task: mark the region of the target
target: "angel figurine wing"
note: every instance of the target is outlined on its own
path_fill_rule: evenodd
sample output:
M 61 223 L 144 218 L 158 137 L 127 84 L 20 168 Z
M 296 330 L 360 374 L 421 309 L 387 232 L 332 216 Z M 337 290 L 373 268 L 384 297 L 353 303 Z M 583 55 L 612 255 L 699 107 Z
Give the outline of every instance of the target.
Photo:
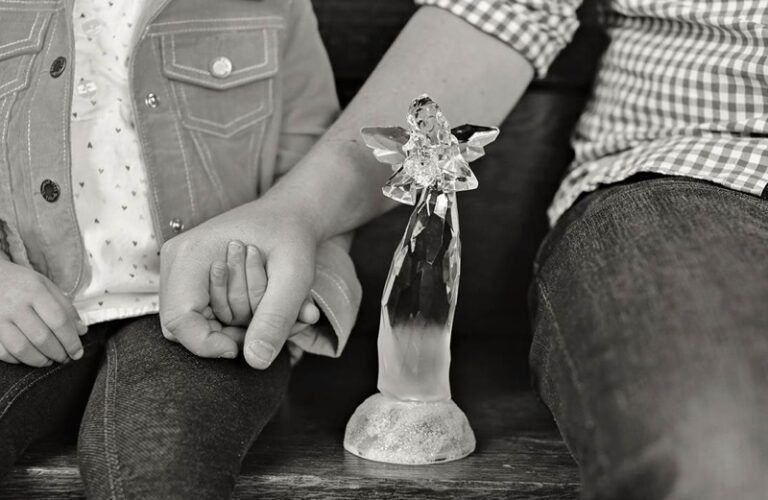
M 407 130 L 401 127 L 368 127 L 361 130 L 365 144 L 374 151 L 373 153 L 377 160 L 383 163 L 393 165 L 393 167 L 402 164 L 406 157 L 403 147 L 409 140 L 410 134 Z
M 455 192 L 476 189 L 478 182 L 468 164 L 485 154 L 484 147 L 495 140 L 500 132 L 497 128 L 471 125 L 464 125 L 452 129 L 439 107 L 429 96 L 423 95 L 412 102 L 407 118 L 409 129 L 398 127 L 376 127 L 364 128 L 361 132 L 366 144 L 380 163 L 390 164 L 395 172 L 383 188 L 384 195 L 404 204 L 414 205 L 420 189 L 435 189 L 447 192 Z
M 499 129 L 495 127 L 479 126 L 467 124 L 453 128 L 451 131 L 458 141 L 462 155 L 467 162 L 471 162 L 485 155 L 485 146 L 495 141 L 499 134 Z

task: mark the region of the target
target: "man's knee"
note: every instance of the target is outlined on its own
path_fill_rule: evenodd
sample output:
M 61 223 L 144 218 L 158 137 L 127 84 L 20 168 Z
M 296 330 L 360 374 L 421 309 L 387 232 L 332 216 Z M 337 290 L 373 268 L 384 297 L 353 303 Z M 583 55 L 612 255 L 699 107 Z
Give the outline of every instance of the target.
M 679 419 L 662 432 L 653 442 L 637 447 L 637 451 L 610 465 L 586 484 L 585 489 L 593 498 L 608 499 L 662 499 L 669 500 L 764 499 L 768 493 L 768 427 L 764 422 L 764 406 L 751 404 L 743 398 L 735 398 L 727 394 L 702 391 L 709 394 L 694 394 L 688 400 L 680 401 Z

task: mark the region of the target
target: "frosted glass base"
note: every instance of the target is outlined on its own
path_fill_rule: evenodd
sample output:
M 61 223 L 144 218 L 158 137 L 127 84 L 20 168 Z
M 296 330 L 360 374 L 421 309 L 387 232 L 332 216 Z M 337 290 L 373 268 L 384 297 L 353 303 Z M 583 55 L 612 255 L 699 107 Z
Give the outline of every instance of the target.
M 354 412 L 347 425 L 344 440 L 344 448 L 351 453 L 369 460 L 398 464 L 413 465 L 422 465 L 446 462 L 460 459 L 465 457 L 474 451 L 476 444 L 475 436 L 464 413 L 452 400 L 433 402 L 409 402 L 396 400 L 377 393 L 364 401 Z

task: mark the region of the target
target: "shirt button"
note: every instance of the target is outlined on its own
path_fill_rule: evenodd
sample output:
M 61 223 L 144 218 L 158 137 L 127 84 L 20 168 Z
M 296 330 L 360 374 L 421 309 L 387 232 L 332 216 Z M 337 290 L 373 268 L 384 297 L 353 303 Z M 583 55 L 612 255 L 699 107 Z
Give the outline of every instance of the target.
M 55 202 L 60 196 L 60 188 L 57 183 L 49 179 L 45 179 L 41 184 L 40 189 L 41 194 L 45 200 L 51 203 Z
M 215 58 L 210 62 L 209 69 L 210 73 L 215 77 L 220 78 L 225 78 L 229 76 L 232 72 L 233 66 L 231 60 L 226 57 L 221 56 Z
M 55 59 L 51 65 L 50 70 L 50 75 L 54 78 L 60 77 L 63 73 L 67 64 L 67 60 L 64 56 L 60 56 Z
M 184 226 L 183 221 L 179 218 L 172 218 L 169 222 L 169 224 L 171 228 L 174 233 L 179 233 L 184 230 Z
M 104 27 L 104 22 L 99 19 L 90 19 L 85 21 L 80 25 L 84 33 L 89 37 L 94 37 L 102 31 Z
M 98 89 L 98 85 L 94 81 L 81 78 L 79 82 L 76 86 L 76 92 L 77 96 L 85 99 L 92 100 L 97 93 Z
M 145 96 L 145 105 L 150 108 L 153 109 L 157 108 L 159 105 L 159 100 L 156 94 L 155 94 L 151 92 Z

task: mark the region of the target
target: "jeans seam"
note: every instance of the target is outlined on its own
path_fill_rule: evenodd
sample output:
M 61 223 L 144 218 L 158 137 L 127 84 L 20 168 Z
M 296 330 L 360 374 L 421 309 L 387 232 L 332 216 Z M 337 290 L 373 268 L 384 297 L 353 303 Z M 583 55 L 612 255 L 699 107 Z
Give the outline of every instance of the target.
M 547 290 L 540 280 L 537 280 L 537 285 L 540 291 L 543 304 L 547 309 L 552 320 L 554 335 L 558 346 L 561 350 L 565 361 L 566 371 L 577 392 L 587 427 L 590 428 L 593 435 L 597 461 L 598 465 L 602 468 L 606 468 L 607 461 L 600 445 L 599 430 L 595 424 L 595 420 L 586 403 L 585 393 L 583 384 L 578 374 L 575 363 L 566 345 L 565 340 L 562 334 L 552 306 L 549 300 Z M 553 417 L 560 428 L 559 421 L 553 413 Z M 571 453 L 575 458 L 575 453 Z
M 117 359 L 112 360 L 112 352 L 117 357 L 117 352 L 112 343 L 110 342 L 107 347 L 106 364 L 106 371 L 103 423 L 104 429 L 104 441 L 107 470 L 107 476 L 110 492 L 110 497 L 114 499 L 125 497 L 119 475 L 120 467 L 118 454 L 115 445 L 115 427 L 114 402 L 115 398 L 112 397 L 112 390 L 116 389 L 116 384 L 112 383 L 117 376 Z
M 35 378 L 32 376 L 40 374 L 36 371 L 28 374 L 12 386 L 0 397 L 0 401 L 8 400 L 4 407 L 0 411 L 0 420 L 5 416 L 12 406 L 15 401 L 36 384 L 61 370 L 64 365 L 58 365 Z M 18 387 L 19 387 L 18 391 L 9 398 L 7 397 Z M 27 382 L 31 377 L 32 379 Z

